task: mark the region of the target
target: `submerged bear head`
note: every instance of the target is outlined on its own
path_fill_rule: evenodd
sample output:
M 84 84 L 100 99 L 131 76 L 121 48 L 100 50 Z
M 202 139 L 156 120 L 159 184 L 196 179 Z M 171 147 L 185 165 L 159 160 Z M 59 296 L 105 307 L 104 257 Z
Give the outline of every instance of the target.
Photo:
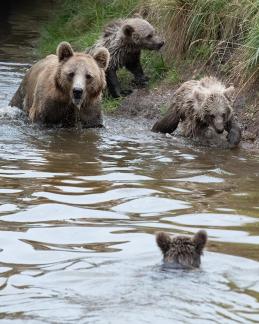
M 219 134 L 223 133 L 226 123 L 232 118 L 233 114 L 233 97 L 234 89 L 232 86 L 219 91 L 216 90 L 209 93 L 206 92 L 203 87 L 200 91 L 196 89 L 194 95 L 200 108 L 199 110 L 201 114 L 199 116 L 202 122 L 213 127 L 215 131 Z
M 134 44 L 137 48 L 141 49 L 158 50 L 164 45 L 164 41 L 157 35 L 156 35 L 154 27 L 148 22 L 142 18 L 138 17 L 139 18 L 132 18 L 126 19 L 122 27 L 122 32 L 124 37 L 127 42 Z
M 83 103 L 88 100 L 92 100 L 96 97 L 98 97 L 106 85 L 105 76 L 105 71 L 109 63 L 109 54 L 108 50 L 102 47 L 98 48 L 93 55 L 82 53 L 75 53 L 69 43 L 63 42 L 59 44 L 57 51 L 57 55 L 59 63 L 56 79 L 56 84 L 59 89 L 70 97 L 70 100 L 79 110 Z
M 201 230 L 196 233 L 193 237 L 189 237 L 181 235 L 173 237 L 170 237 L 167 233 L 163 232 L 158 232 L 156 236 L 156 241 L 163 254 L 165 265 L 176 268 L 197 268 L 200 266 L 202 253 L 207 241 L 207 235 L 206 231 Z

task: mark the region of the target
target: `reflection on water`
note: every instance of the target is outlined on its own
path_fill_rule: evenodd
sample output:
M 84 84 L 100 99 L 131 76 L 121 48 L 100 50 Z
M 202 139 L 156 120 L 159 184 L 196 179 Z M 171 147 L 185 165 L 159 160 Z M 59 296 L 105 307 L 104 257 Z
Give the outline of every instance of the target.
M 51 0 L 47 0 L 43 1 L 39 0 L 9 0 L 7 1 L 1 1 L 0 20 L 0 61 L 6 61 L 15 60 L 15 62 L 27 62 L 35 57 L 35 47 L 36 41 L 39 35 L 39 30 L 41 26 L 41 22 L 46 20 L 50 15 L 55 5 L 55 1 Z
M 0 178 L 0 316 L 5 322 L 56 323 L 258 323 L 259 316 L 259 156 L 240 149 L 234 150 L 207 149 L 188 145 L 180 139 L 163 137 L 149 132 L 149 126 L 143 121 L 106 118 L 106 129 L 96 130 L 48 130 L 29 125 L 26 120 L 17 110 L 6 107 L 28 65 L 4 62 L 0 64 Z M 172 233 L 192 234 L 201 228 L 208 230 L 210 242 L 202 260 L 202 269 L 195 271 L 165 271 L 161 266 L 161 255 L 155 244 L 154 233 L 162 229 Z

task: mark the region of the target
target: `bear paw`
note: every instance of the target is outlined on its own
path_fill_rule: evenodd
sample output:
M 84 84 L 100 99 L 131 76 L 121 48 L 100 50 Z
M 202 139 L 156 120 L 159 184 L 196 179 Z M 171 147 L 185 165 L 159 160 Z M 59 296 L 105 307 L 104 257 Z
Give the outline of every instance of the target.
M 122 90 L 121 92 L 121 96 L 126 96 L 130 95 L 133 91 L 134 90 L 128 89 L 126 90 Z
M 136 78 L 131 82 L 136 86 L 140 88 L 146 87 L 148 85 L 149 77 L 144 75 L 143 76 Z
M 228 134 L 227 137 L 227 139 L 229 143 L 230 144 L 234 146 L 238 145 L 241 139 L 241 131 L 238 129 L 231 129 Z

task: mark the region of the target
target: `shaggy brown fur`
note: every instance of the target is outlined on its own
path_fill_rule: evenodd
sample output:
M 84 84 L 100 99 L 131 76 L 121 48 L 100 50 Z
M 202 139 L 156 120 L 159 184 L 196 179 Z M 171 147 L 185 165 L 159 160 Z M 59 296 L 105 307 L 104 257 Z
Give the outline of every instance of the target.
M 140 61 L 141 49 L 158 50 L 163 46 L 164 42 L 161 38 L 155 35 L 155 31 L 152 25 L 142 18 L 137 16 L 136 18 L 120 19 L 113 22 L 106 26 L 101 37 L 93 47 L 88 50 L 91 53 L 95 51 L 98 47 L 102 46 L 108 49 L 111 57 L 108 69 L 106 73 L 108 89 L 113 97 L 119 97 L 121 94 L 119 82 L 117 78 L 116 71 L 120 68 L 125 67 L 135 76 L 135 84 L 142 86 L 147 83 L 148 79 L 144 74 Z
M 173 101 L 166 115 L 153 126 L 152 130 L 156 132 L 171 133 L 176 129 L 180 121 L 182 121 L 184 135 L 190 137 L 203 136 L 209 127 L 213 128 L 219 134 L 226 130 L 228 133 L 227 138 L 230 144 L 237 146 L 241 139 L 241 131 L 235 119 L 233 111 L 233 96 L 234 88 L 232 87 L 227 88 L 219 81 L 215 78 L 211 77 L 206 77 L 198 81 L 193 80 L 183 83 L 174 95 Z
M 163 232 L 157 233 L 156 237 L 156 241 L 163 254 L 165 264 L 176 268 L 180 267 L 187 268 L 197 268 L 200 266 L 202 253 L 207 241 L 207 235 L 206 231 L 201 230 L 196 233 L 192 238 L 185 236 L 180 236 L 170 237 L 167 233 Z
M 99 48 L 93 56 L 83 53 L 74 53 L 69 43 L 61 42 L 57 49 L 57 55 L 50 55 L 33 65 L 26 74 L 20 86 L 10 102 L 10 106 L 15 106 L 22 109 L 28 114 L 29 118 L 32 122 L 40 122 L 47 125 L 59 124 L 63 126 L 73 126 L 79 118 L 84 127 L 98 127 L 102 125 L 102 116 L 100 103 L 102 92 L 106 85 L 105 76 L 105 71 L 108 65 L 109 59 L 109 54 L 106 48 Z

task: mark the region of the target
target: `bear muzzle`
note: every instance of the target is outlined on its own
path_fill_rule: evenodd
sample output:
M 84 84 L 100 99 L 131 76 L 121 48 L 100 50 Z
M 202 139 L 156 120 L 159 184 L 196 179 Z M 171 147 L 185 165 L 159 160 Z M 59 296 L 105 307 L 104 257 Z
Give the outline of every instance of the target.
M 78 87 L 74 87 L 72 91 L 73 95 L 72 100 L 75 106 L 76 106 L 79 110 L 82 102 L 83 93 L 83 89 Z
M 161 49 L 165 43 L 165 41 L 160 41 L 162 42 L 158 43 L 158 49 Z
M 147 42 L 144 47 L 146 48 L 146 49 L 159 51 L 163 46 L 165 43 L 163 39 L 162 41 L 162 39 L 158 37 L 154 37 L 151 41 Z
M 154 50 L 159 51 L 163 46 L 165 42 L 164 41 L 160 41 L 158 42 L 154 42 L 148 45 L 147 48 L 151 50 Z
M 215 118 L 213 122 L 213 126 L 216 132 L 219 134 L 223 133 L 224 129 L 224 122 L 222 118 L 220 117 L 216 118 Z

